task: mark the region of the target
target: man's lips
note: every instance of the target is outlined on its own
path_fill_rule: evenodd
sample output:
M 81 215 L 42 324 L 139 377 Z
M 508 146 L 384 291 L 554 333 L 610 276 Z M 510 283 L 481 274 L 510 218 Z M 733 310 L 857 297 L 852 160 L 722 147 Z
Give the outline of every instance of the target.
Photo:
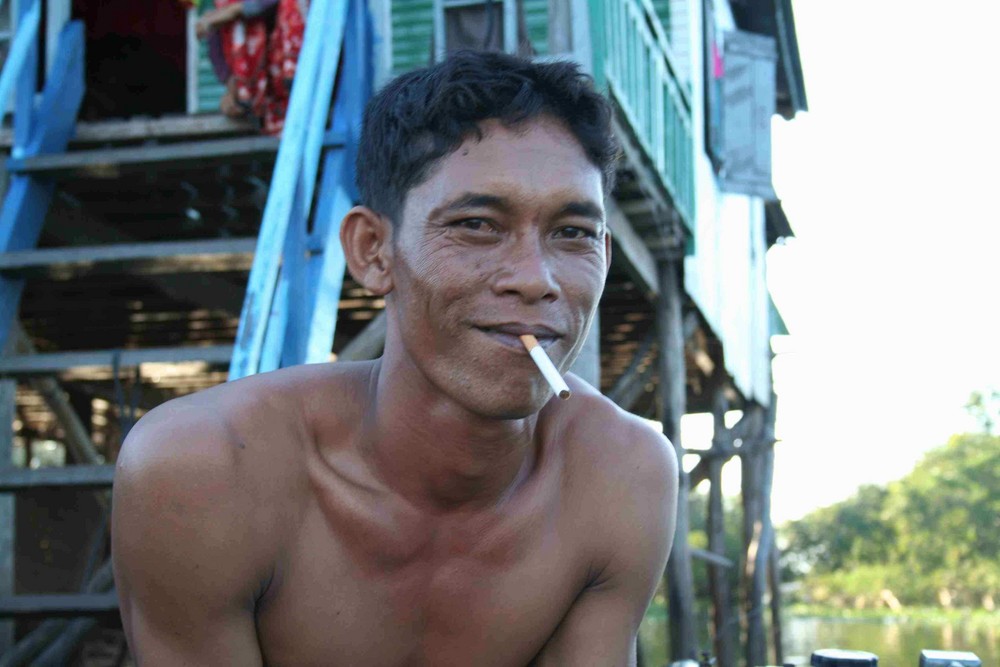
M 478 324 L 473 327 L 506 346 L 523 350 L 524 346 L 520 339 L 522 335 L 533 335 L 542 347 L 549 347 L 564 335 L 548 326 L 537 324 L 503 323 L 501 324 Z

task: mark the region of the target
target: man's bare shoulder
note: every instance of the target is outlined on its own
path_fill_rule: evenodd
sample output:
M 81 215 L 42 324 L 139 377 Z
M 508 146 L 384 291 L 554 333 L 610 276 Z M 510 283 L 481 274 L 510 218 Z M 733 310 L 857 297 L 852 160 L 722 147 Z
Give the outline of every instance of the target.
M 302 460 L 299 447 L 309 443 L 313 416 L 322 405 L 327 411 L 350 410 L 344 399 L 368 372 L 368 364 L 321 364 L 297 367 L 249 377 L 220 385 L 164 403 L 145 415 L 130 433 L 119 457 L 116 477 L 141 476 L 148 482 L 160 481 L 172 487 L 209 488 L 213 494 L 246 494 L 260 492 L 263 487 L 253 483 L 259 472 L 271 479 L 263 488 L 273 487 L 282 470 Z
M 595 476 L 594 482 L 601 482 L 648 497 L 650 493 L 658 495 L 676 492 L 678 464 L 672 445 L 652 423 L 622 409 L 587 383 L 569 373 L 567 380 L 574 393 L 564 407 L 571 408 L 566 415 L 565 432 L 572 434 L 568 441 L 570 457 L 581 470 L 582 474 Z
M 577 402 L 565 416 L 570 423 L 564 425 L 570 501 L 579 513 L 579 521 L 587 526 L 591 572 L 596 573 L 591 586 L 602 589 L 608 586 L 625 591 L 640 617 L 665 563 L 674 534 L 678 485 L 678 463 L 672 445 L 651 423 L 620 408 L 589 385 L 571 375 L 566 378 L 574 394 L 566 403 Z

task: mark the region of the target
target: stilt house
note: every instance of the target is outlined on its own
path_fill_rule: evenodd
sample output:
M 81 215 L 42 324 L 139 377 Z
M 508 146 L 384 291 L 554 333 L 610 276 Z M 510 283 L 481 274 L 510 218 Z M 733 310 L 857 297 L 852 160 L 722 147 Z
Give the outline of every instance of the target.
M 337 224 L 355 199 L 353 157 L 363 105 L 373 90 L 397 73 L 435 61 L 457 48 L 496 49 L 540 59 L 571 59 L 581 64 L 615 103 L 615 130 L 625 148 L 620 178 L 607 207 L 615 258 L 594 330 L 575 370 L 623 407 L 660 422 L 681 456 L 680 417 L 687 412 L 715 412 L 718 426 L 714 444 L 683 477 L 678 532 L 668 570 L 670 653 L 676 660 L 712 650 L 724 665 L 736 665 L 737 642 L 715 631 L 715 647 L 697 645 L 691 567 L 711 567 L 716 601 L 730 600 L 723 571 L 733 563 L 722 554 L 720 469 L 734 455 L 743 459 L 747 540 L 745 650 L 751 664 L 766 664 L 762 601 L 774 550 L 768 510 L 774 408 L 768 339 L 780 324 L 765 288 L 766 248 L 791 231 L 770 183 L 770 125 L 775 112 L 788 119 L 807 107 L 790 0 L 313 0 L 283 138 L 262 137 L 251 122 L 227 119 L 217 111 L 223 90 L 193 27 L 212 0 L 191 9 L 176 0 L 12 0 L 0 3 L 2 206 L 0 210 L 0 654 L 0 664 L 120 664 L 125 655 L 108 557 L 107 533 L 113 465 L 124 434 L 140 415 L 163 401 L 235 378 L 290 365 L 377 357 L 384 339 L 383 303 L 347 277 Z M 710 545 L 705 552 L 688 548 L 686 493 L 703 480 L 711 480 Z M 715 628 L 733 628 L 727 604 L 716 604 Z M 721 419 L 726 409 L 742 409 L 744 418 L 729 430 Z

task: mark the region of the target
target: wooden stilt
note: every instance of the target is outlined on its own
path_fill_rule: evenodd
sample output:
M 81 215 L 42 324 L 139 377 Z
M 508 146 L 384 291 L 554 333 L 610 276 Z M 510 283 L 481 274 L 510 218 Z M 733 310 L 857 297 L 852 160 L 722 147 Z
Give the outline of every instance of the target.
M 726 453 L 732 446 L 730 433 L 725 424 L 725 415 L 728 405 L 722 389 L 717 388 L 713 404 L 714 429 L 712 455 L 709 461 L 709 478 L 710 482 L 707 527 L 710 552 L 725 558 L 725 530 L 721 475 L 723 465 L 727 459 Z M 710 563 L 709 568 L 709 581 L 713 607 L 714 639 L 714 649 L 719 667 L 735 667 L 736 647 L 733 638 L 734 620 L 731 607 L 732 601 L 727 569 Z
M 15 499 L 13 494 L 0 493 L 0 598 L 13 595 L 15 583 L 14 557 L 15 543 Z M 12 467 L 13 435 L 13 422 L 15 414 L 16 382 L 12 380 L 0 380 L 0 469 Z M 13 646 L 14 636 L 14 620 L 0 620 L 0 655 L 4 655 Z
M 658 266 L 660 297 L 656 305 L 656 315 L 660 346 L 659 363 L 661 402 L 661 418 L 665 434 L 674 446 L 679 461 L 683 453 L 680 437 L 680 420 L 685 411 L 686 391 L 686 379 L 682 309 L 681 260 L 672 258 L 661 261 Z M 667 565 L 667 582 L 669 609 L 670 654 L 673 660 L 695 659 L 697 652 L 694 606 L 694 595 L 689 545 L 688 480 L 681 467 L 678 492 L 677 524 L 670 558 Z
M 768 427 L 768 416 L 760 405 L 753 405 L 749 409 L 753 411 L 754 422 L 740 452 L 743 476 L 742 484 L 743 490 L 745 557 L 744 583 L 746 594 L 746 658 L 748 666 L 766 665 L 767 644 L 764 623 L 764 611 L 763 600 L 765 591 L 769 553 L 773 542 L 773 528 L 770 521 L 770 498 L 771 480 L 765 465 L 766 453 L 773 444 L 773 426 Z
M 599 312 L 595 314 L 591 329 L 577 358 L 569 370 L 574 373 L 597 389 L 600 390 L 600 373 L 601 369 L 600 358 L 600 321 Z
M 772 393 L 771 401 L 766 417 L 765 427 L 764 474 L 764 519 L 770 535 L 767 565 L 770 588 L 770 597 L 773 649 L 775 657 L 775 664 L 784 664 L 781 607 L 782 603 L 780 590 L 779 553 L 774 534 L 773 523 L 771 519 L 771 501 L 774 465 L 774 429 L 776 413 L 776 397 Z
M 770 603 L 771 611 L 772 637 L 775 660 L 775 664 L 784 664 L 783 641 L 783 632 L 781 611 L 782 607 L 781 584 L 779 570 L 779 553 L 776 545 L 772 545 L 768 565 L 771 598 Z

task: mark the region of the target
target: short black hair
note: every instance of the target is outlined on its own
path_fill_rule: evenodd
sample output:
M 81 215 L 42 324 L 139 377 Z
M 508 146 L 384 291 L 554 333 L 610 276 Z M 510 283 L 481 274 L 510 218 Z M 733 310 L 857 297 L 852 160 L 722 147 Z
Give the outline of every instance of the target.
M 561 122 L 579 142 L 589 160 L 602 171 L 605 196 L 611 192 L 620 148 L 611 126 L 612 111 L 607 99 L 595 90 L 593 79 L 568 60 L 542 63 L 494 52 L 456 51 L 440 63 L 400 75 L 386 85 L 367 103 L 356 163 L 356 180 L 362 204 L 398 223 L 407 192 L 425 180 L 436 163 L 456 150 L 470 136 L 484 137 L 479 123 L 493 118 L 510 127 L 546 114 Z

